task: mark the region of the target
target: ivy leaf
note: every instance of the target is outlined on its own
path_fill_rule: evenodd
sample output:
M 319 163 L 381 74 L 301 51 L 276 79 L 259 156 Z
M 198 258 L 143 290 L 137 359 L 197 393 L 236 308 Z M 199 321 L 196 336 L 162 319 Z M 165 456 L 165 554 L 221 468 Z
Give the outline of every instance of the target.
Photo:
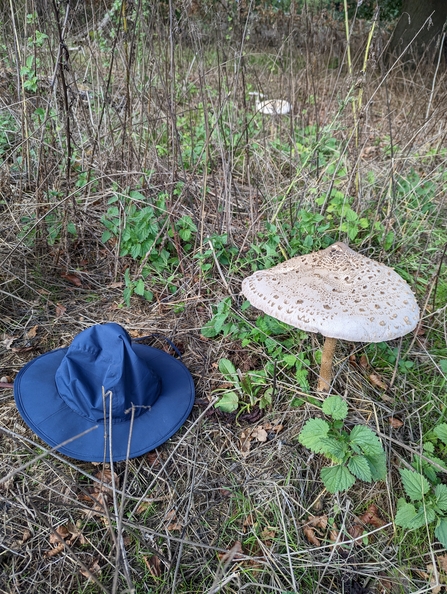
M 224 412 L 230 413 L 238 409 L 239 401 L 238 395 L 233 391 L 228 392 L 215 404 L 215 408 L 218 408 Z
M 447 511 L 447 485 L 444 484 L 440 484 L 436 486 L 434 491 L 436 499 L 436 504 L 438 508 L 442 511 Z
M 443 546 L 447 547 L 447 518 L 443 518 L 438 520 L 438 523 L 435 529 L 435 535 Z
M 363 456 L 356 455 L 351 457 L 348 463 L 348 469 L 359 479 L 368 482 L 372 482 L 372 475 L 370 467 L 366 458 Z
M 345 465 L 337 465 L 330 467 L 326 467 L 321 470 L 321 478 L 328 492 L 333 493 L 340 491 L 344 491 L 350 488 L 355 482 L 355 478 Z
M 433 430 L 436 436 L 446 445 L 447 445 L 447 423 L 443 423 L 438 425 Z
M 322 406 L 322 409 L 325 414 L 331 417 L 336 420 L 341 420 L 347 417 L 348 411 L 348 407 L 346 402 L 339 395 L 333 395 L 335 396 L 330 396 L 325 399 Z
M 316 419 L 309 419 L 303 427 L 298 437 L 299 442 L 304 446 L 316 453 L 320 453 L 323 452 L 321 440 L 326 437 L 329 431 L 329 426 L 327 422 L 322 419 L 314 418 Z
M 368 427 L 361 425 L 357 425 L 352 430 L 350 434 L 350 438 L 351 443 L 358 445 L 365 455 L 372 456 L 380 455 L 383 451 L 382 445 L 376 434 Z
M 426 478 L 421 474 L 411 470 L 407 469 L 400 469 L 400 472 L 404 489 L 406 493 L 411 500 L 421 500 L 428 493 L 430 489 L 430 485 Z

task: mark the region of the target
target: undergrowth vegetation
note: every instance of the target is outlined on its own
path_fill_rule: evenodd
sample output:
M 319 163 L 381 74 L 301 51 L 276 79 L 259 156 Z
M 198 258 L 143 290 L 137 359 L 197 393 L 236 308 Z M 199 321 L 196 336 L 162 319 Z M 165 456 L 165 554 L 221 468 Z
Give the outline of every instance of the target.
M 0 507 L 5 518 L 0 563 L 0 591 L 69 593 L 366 592 L 392 594 L 437 591 L 447 586 L 447 434 L 446 257 L 447 129 L 444 61 L 384 61 L 389 26 L 350 6 L 345 22 L 343 4 L 240 3 L 104 2 L 66 3 L 46 2 L 1 5 L 0 74 L 0 401 Z M 136 337 L 151 335 L 155 347 L 166 348 L 156 333 L 164 334 L 179 347 L 196 383 L 196 406 L 184 427 L 165 445 L 143 457 L 108 466 L 80 463 L 46 450 L 17 414 L 10 384 L 21 367 L 38 354 L 68 344 L 84 327 L 107 321 L 118 321 Z M 418 328 L 402 339 L 380 344 L 346 344 L 337 347 L 331 393 L 326 399 L 315 389 L 322 348 L 321 336 L 307 334 L 255 310 L 239 293 L 242 278 L 295 256 L 325 248 L 338 241 L 393 268 L 411 285 L 423 313 Z M 276 117 L 257 112 L 251 92 L 290 102 L 292 113 Z M 385 3 L 393 17 L 397 3 Z

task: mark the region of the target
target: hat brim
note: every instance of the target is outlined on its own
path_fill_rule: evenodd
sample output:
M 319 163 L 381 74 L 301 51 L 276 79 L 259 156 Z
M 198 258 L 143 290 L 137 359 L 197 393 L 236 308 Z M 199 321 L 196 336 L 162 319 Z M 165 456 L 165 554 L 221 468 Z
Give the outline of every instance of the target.
M 145 359 L 161 379 L 161 392 L 155 403 L 148 409 L 133 417 L 133 421 L 111 422 L 112 442 L 112 457 L 109 448 L 109 423 L 96 423 L 74 412 L 59 395 L 55 381 L 55 374 L 68 349 L 62 348 L 43 354 L 29 362 L 19 373 L 14 382 L 14 395 L 18 409 L 24 420 L 37 435 L 60 453 L 79 460 L 95 462 L 110 461 L 111 457 L 115 461 L 137 457 L 159 446 L 166 441 L 180 428 L 187 418 L 193 406 L 195 394 L 194 384 L 190 372 L 181 362 L 170 355 L 158 349 L 144 345 L 133 343 L 132 347 L 140 358 Z M 74 437 L 71 442 L 63 446 L 57 446 Z M 86 430 L 90 430 L 87 434 L 77 437 Z

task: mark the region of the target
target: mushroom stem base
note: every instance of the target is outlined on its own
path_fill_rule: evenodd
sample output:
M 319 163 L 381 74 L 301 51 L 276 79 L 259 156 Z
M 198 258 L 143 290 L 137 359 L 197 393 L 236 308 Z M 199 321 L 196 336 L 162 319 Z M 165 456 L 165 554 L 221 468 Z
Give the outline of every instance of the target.
M 327 337 L 324 343 L 322 353 L 322 358 L 319 378 L 318 380 L 317 391 L 328 392 L 330 387 L 332 371 L 332 365 L 337 339 Z

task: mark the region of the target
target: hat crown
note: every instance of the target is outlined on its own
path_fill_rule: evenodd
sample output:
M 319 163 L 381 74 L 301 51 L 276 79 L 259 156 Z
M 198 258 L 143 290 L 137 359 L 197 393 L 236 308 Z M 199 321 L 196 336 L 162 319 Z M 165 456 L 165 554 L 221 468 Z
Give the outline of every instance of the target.
M 110 323 L 101 326 L 95 325 L 77 335 L 68 349 L 55 374 L 55 379 L 59 395 L 74 412 L 96 423 L 102 423 L 106 419 L 115 423 L 129 420 L 133 412 L 134 416 L 140 415 L 156 402 L 161 390 L 161 382 L 159 377 L 145 361 L 137 355 L 132 346 L 131 338 L 119 324 Z

